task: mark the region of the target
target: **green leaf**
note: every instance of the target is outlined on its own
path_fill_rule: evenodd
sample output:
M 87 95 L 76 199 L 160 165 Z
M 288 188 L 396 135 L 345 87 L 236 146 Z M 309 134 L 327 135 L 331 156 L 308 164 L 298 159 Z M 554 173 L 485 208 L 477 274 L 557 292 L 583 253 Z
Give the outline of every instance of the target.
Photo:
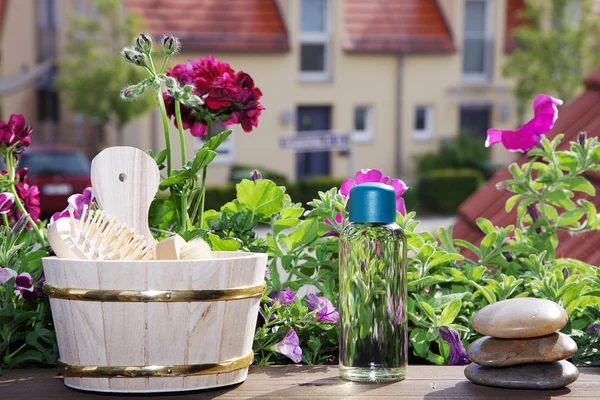
M 297 219 L 279 219 L 281 220 L 277 220 L 273 226 L 273 233 L 274 235 L 278 235 L 282 230 L 293 228 L 299 225 L 301 221 Z
M 205 143 L 202 147 L 202 149 L 208 149 L 214 151 L 231 135 L 232 131 L 233 130 L 226 130 L 212 137 L 208 140 Z
M 410 337 L 410 341 L 412 345 L 415 355 L 422 358 L 426 358 L 428 354 L 430 344 L 427 340 L 427 330 L 420 328 L 416 328 L 411 332 Z
M 595 197 L 596 191 L 594 187 L 587 179 L 582 176 L 578 176 L 576 177 L 568 178 L 561 182 L 562 186 L 568 189 L 585 193 Z
M 505 208 L 506 212 L 510 212 L 511 211 L 522 196 L 518 194 L 511 196 L 506 202 Z
M 459 254 L 451 253 L 444 254 L 440 252 L 439 252 L 435 254 L 443 254 L 440 256 L 436 257 L 432 257 L 428 263 L 428 267 L 431 268 L 440 265 L 455 261 L 463 260 L 465 258 Z
M 476 283 L 477 282 L 470 281 L 469 283 L 477 288 L 478 290 L 484 297 L 488 302 L 490 304 L 495 303 L 496 299 L 494 293 L 489 290 L 489 289 L 482 286 Z
M 170 187 L 178 184 L 187 180 L 191 178 L 192 174 L 191 174 L 189 169 L 184 169 L 182 170 L 178 170 L 172 171 L 171 175 L 161 182 L 159 186 L 159 190 L 164 190 Z
M 484 218 L 478 218 L 476 222 L 480 229 L 481 229 L 483 233 L 488 234 L 495 231 L 495 227 L 494 226 L 490 221 Z
M 191 176 L 195 175 L 202 169 L 210 164 L 210 162 L 218 155 L 215 151 L 205 148 L 201 148 L 196 154 L 191 167 Z
M 281 211 L 281 219 L 289 219 L 300 218 L 304 212 L 304 208 L 300 207 L 288 207 L 290 208 L 286 208 Z
M 264 180 L 251 181 L 245 179 L 236 185 L 237 199 L 244 207 L 251 211 L 256 215 L 263 218 L 267 218 L 281 211 L 283 207 L 284 191 L 273 182 L 269 180 Z
M 165 220 L 165 216 L 171 209 L 165 205 L 165 200 L 161 199 L 155 199 L 151 204 L 149 211 L 148 218 L 150 226 L 160 226 Z
M 580 208 L 575 208 L 564 213 L 560 216 L 557 223 L 559 227 L 574 226 L 578 225 L 579 220 L 586 214 L 585 210 Z
M 483 256 L 484 258 L 487 254 L 489 250 L 493 245 L 495 242 L 497 237 L 497 233 L 495 232 L 491 232 L 485 236 L 480 245 L 482 257 Z
M 429 319 L 436 325 L 437 325 L 438 318 L 437 317 L 434 312 L 433 308 L 427 303 L 423 301 L 422 300 L 419 304 L 421 308 Z
M 316 219 L 308 219 L 301 222 L 297 229 L 293 232 L 287 237 L 287 243 L 288 251 L 293 251 L 297 249 L 297 247 L 311 243 L 318 237 L 318 223 Z
M 577 156 L 571 153 L 563 152 L 556 153 L 559 165 L 562 170 L 568 170 L 574 173 L 576 172 L 579 164 Z
M 166 149 L 164 149 L 158 153 L 154 158 L 157 165 L 159 165 L 163 164 L 166 159 L 167 155 L 168 154 Z
M 462 301 L 458 298 L 453 300 L 450 304 L 443 309 L 438 325 L 441 326 L 448 326 L 453 323 L 455 319 L 459 313 L 462 307 Z
M 209 237 L 210 244 L 213 251 L 238 251 L 241 247 L 241 243 L 237 240 L 233 238 L 221 238 L 214 234 L 210 234 Z

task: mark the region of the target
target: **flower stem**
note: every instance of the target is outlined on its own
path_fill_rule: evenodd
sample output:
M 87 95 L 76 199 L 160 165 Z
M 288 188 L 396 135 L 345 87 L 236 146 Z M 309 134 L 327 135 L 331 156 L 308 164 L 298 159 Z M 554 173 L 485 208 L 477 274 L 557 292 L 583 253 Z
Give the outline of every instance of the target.
M 180 141 L 182 164 L 182 166 L 186 164 L 187 160 L 184 130 L 183 131 L 181 112 L 181 106 L 179 100 L 175 99 L 175 112 Z M 181 219 L 180 224 L 181 232 L 185 232 L 187 228 L 188 214 L 188 198 L 186 193 L 182 193 L 181 196 L 180 203 L 181 211 L 180 215 Z
M 3 222 L 7 229 L 11 229 L 11 227 L 9 223 L 8 218 L 6 214 L 7 213 L 2 213 L 2 216 Z
M 201 199 L 199 215 L 200 227 L 201 229 L 204 226 L 203 215 L 205 204 L 206 184 L 208 165 L 203 170 L 202 178 L 201 193 Z M 206 141 L 210 140 L 211 137 L 212 119 L 208 117 L 207 122 L 207 134 Z
M 15 169 L 16 165 L 13 162 L 13 156 L 10 152 L 5 155 L 6 166 L 7 165 L 8 176 L 10 180 L 9 185 L 9 191 L 13 194 L 14 198 L 14 203 L 22 214 L 22 215 L 26 215 L 29 223 L 36 235 L 41 245 L 45 245 L 46 241 L 43 234 L 37 226 L 37 225 L 32 218 L 23 205 L 19 197 L 15 187 L 16 183 L 15 176 Z
M 172 166 L 172 161 L 170 141 L 169 128 L 169 124 L 164 101 L 163 96 L 161 90 L 157 90 L 157 96 L 162 119 L 165 137 L 166 146 L 167 154 L 167 176 L 171 176 Z

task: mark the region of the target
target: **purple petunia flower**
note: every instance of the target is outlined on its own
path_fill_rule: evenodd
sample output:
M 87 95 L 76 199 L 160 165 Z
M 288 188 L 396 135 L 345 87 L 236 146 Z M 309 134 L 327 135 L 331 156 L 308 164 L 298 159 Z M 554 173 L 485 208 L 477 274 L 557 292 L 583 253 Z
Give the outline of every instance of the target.
M 17 290 L 24 290 L 33 291 L 33 283 L 32 278 L 30 274 L 25 272 L 25 273 L 18 274 L 15 278 L 14 285 Z
M 373 182 L 386 184 L 392 186 L 396 192 L 396 210 L 404 216 L 406 215 L 406 209 L 404 199 L 401 197 L 408 188 L 406 184 L 402 180 L 396 179 L 391 179 L 387 176 L 383 176 L 382 172 L 376 169 L 364 169 L 357 172 L 354 180 L 349 178 L 344 180 L 340 188 L 340 193 L 346 201 L 349 197 L 350 189 L 353 187 L 360 184 Z
M 279 295 L 279 300 L 280 304 L 284 305 L 288 305 L 293 303 L 295 299 L 297 292 L 291 292 L 290 288 L 289 287 L 285 290 L 280 292 Z
M 465 349 L 457 331 L 450 327 L 443 326 L 438 328 L 439 333 L 443 340 L 444 340 L 450 344 L 450 365 L 466 365 L 472 363 Z
M 11 279 L 17 276 L 17 273 L 13 270 L 9 268 L 4 268 L 0 267 L 0 285 L 4 284 L 10 280 Z
M 311 310 L 316 311 L 315 317 L 318 321 L 322 322 L 337 323 L 339 320 L 339 314 L 329 299 L 311 294 L 307 295 L 307 305 Z
M 530 121 L 516 130 L 508 130 L 488 129 L 487 134 L 486 147 L 501 142 L 507 150 L 526 152 L 532 149 L 541 140 L 541 136 L 545 134 L 551 130 L 558 116 L 558 110 L 557 106 L 562 105 L 563 101 L 544 94 L 537 95 L 533 101 L 534 117 Z
M 68 199 L 68 207 L 64 211 L 55 213 L 51 218 L 49 225 L 53 224 L 57 220 L 63 218 L 69 218 L 70 214 L 69 210 L 73 209 L 74 219 L 80 219 L 82 215 L 85 206 L 91 209 L 91 205 L 95 198 L 93 192 L 92 188 L 86 188 L 82 194 L 77 194 L 71 195 Z
M 600 334 L 600 324 L 596 323 L 594 323 L 588 327 L 588 333 L 591 333 Z
M 388 318 L 390 325 L 392 324 L 391 317 L 393 314 L 394 316 L 394 321 L 393 321 L 395 325 L 399 325 L 402 323 L 403 309 L 403 302 L 401 297 L 398 298 L 398 305 L 395 312 L 395 314 L 393 310 L 393 304 L 391 296 L 389 299 L 387 308 Z
M 45 280 L 45 276 L 43 272 L 42 274 L 31 290 L 27 290 L 23 289 L 19 292 L 21 298 L 26 302 L 33 301 L 40 297 L 44 296 L 43 288 Z
M 291 359 L 295 363 L 300 363 L 302 356 L 302 350 L 299 345 L 299 339 L 296 333 L 292 327 L 286 335 L 282 341 L 274 345 L 272 349 L 286 356 Z
M 5 214 L 9 212 L 14 203 L 14 196 L 12 193 L 6 192 L 0 194 L 0 214 Z

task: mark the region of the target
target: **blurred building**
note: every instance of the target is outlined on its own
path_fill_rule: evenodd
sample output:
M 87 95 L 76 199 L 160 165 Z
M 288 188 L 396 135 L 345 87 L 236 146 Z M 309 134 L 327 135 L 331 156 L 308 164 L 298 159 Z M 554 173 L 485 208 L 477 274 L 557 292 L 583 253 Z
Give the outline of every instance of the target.
M 511 83 L 502 77 L 502 64 L 511 48 L 510 33 L 517 26 L 516 11 L 524 6 L 522 0 L 122 0 L 127 8 L 139 10 L 146 18 L 152 35 L 172 33 L 182 38 L 183 51 L 174 61 L 181 62 L 210 54 L 250 74 L 264 93 L 262 102 L 266 109 L 260 119 L 258 128 L 248 135 L 238 127 L 222 149 L 211 172 L 211 182 L 226 182 L 232 165 L 239 164 L 276 170 L 295 180 L 320 175 L 348 176 L 350 170 L 373 168 L 410 180 L 414 173 L 414 155 L 435 150 L 462 130 L 484 137 L 487 127 L 513 128 L 517 125 L 516 104 L 511 92 Z M 54 135 L 53 140 L 85 139 L 89 123 L 70 113 L 61 104 L 49 82 L 56 71 L 51 60 L 58 56 L 67 26 L 66 14 L 69 9 L 93 16 L 93 0 L 0 0 L 3 22 L 1 41 L 2 71 L 4 79 L 30 74 L 29 78 L 16 89 L 6 90 L 0 85 L 3 119 L 15 111 L 34 121 L 53 121 L 54 125 L 79 129 L 79 134 L 65 138 Z M 352 137 L 352 150 L 296 154 L 294 150 L 280 148 L 280 138 L 304 135 L 308 131 L 325 131 Z M 162 148 L 161 122 L 154 112 L 127 127 L 126 142 L 144 148 Z M 509 155 L 499 147 L 491 150 L 494 161 L 506 162 Z M 201 145 L 201 141 L 188 135 L 187 146 L 191 152 Z

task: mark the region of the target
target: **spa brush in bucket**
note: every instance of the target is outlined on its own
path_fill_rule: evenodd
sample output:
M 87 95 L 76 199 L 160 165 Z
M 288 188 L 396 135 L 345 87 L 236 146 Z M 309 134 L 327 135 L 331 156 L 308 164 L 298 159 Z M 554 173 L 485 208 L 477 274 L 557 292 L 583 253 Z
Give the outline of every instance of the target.
M 49 295 L 60 354 L 60 367 L 67 386 L 89 391 L 135 393 L 188 391 L 230 385 L 244 381 L 253 358 L 252 346 L 260 298 L 265 289 L 264 277 L 267 260 L 267 254 L 224 252 L 212 252 L 212 258 L 201 260 L 151 261 L 106 261 L 47 258 L 43 260 L 46 279 L 46 291 Z M 93 163 L 92 180 L 100 207 L 152 241 L 147 221 L 147 212 L 159 183 L 158 169 L 153 159 L 140 150 L 128 148 L 109 148 L 98 155 Z

